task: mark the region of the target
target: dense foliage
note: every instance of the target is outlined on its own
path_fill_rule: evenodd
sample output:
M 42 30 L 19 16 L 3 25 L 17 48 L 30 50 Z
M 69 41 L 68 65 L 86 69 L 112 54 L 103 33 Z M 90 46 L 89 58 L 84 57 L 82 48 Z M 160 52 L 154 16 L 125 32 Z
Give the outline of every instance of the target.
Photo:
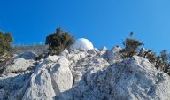
M 57 55 L 64 50 L 68 48 L 73 44 L 74 40 L 73 36 L 72 36 L 67 32 L 62 31 L 60 28 L 57 28 L 56 32 L 52 34 L 50 34 L 50 35 L 46 37 L 46 41 L 45 44 L 49 45 L 49 53 L 50 55 L 54 55 L 57 54 Z
M 11 42 L 13 41 L 12 37 L 10 33 L 6 33 L 0 32 L 0 60 L 1 62 L 5 60 L 6 59 L 11 56 L 11 52 L 10 54 L 11 48 Z

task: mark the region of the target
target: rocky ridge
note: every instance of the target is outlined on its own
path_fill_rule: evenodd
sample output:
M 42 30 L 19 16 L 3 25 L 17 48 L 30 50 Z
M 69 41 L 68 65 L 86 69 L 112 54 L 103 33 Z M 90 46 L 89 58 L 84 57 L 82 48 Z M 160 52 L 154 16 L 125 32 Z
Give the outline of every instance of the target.
M 60 55 L 56 56 L 50 56 L 47 58 L 36 61 L 34 59 L 34 53 L 27 53 L 20 55 L 15 56 L 13 63 L 5 67 L 4 73 L 0 77 L 0 100 L 63 100 L 168 100 L 170 97 L 170 77 L 166 74 L 156 69 L 147 59 L 136 56 L 132 58 L 126 59 L 121 59 L 118 51 L 122 48 L 116 47 L 112 50 L 73 50 L 69 51 L 67 50 L 63 51 Z M 28 58 L 23 55 L 32 55 Z

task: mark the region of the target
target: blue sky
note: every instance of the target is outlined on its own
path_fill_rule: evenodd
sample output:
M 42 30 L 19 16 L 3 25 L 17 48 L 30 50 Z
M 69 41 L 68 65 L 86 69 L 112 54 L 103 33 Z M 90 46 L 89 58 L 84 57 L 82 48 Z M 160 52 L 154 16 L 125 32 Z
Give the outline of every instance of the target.
M 27 44 L 37 42 L 43 42 L 46 36 L 54 31 L 59 26 L 65 30 L 71 33 L 75 38 L 79 38 L 83 37 L 87 38 L 92 41 L 96 48 L 100 48 L 104 46 L 110 48 L 117 44 L 121 44 L 123 40 L 127 37 L 129 32 L 134 31 L 136 37 L 141 40 L 145 43 L 145 47 L 158 51 L 164 49 L 170 50 L 170 45 L 169 47 L 170 39 L 170 0 L 0 0 L 0 29 L 4 31 L 12 32 L 14 39 L 14 43 L 22 43 Z

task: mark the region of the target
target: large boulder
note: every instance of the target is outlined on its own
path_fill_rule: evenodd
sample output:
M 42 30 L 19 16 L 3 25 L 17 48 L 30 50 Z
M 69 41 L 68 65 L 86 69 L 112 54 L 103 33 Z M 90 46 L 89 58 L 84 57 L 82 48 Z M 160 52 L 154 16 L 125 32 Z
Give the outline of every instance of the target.
M 35 61 L 33 60 L 27 60 L 23 58 L 18 58 L 14 59 L 13 63 L 9 65 L 4 68 L 4 73 L 18 73 L 27 71 L 28 68 L 33 67 L 34 67 L 34 65 Z
M 52 85 L 51 80 L 50 73 L 49 75 L 48 70 L 44 69 L 45 70 L 42 70 L 36 73 L 31 76 L 30 85 L 27 89 L 23 97 L 23 100 L 42 100 L 40 99 L 49 100 L 53 100 L 54 97 L 55 99 L 55 92 Z
M 52 100 L 61 93 L 72 88 L 73 84 L 73 77 L 71 72 L 69 68 L 69 62 L 65 57 L 61 56 L 60 57 L 56 56 L 50 56 L 42 62 L 37 67 L 35 71 L 32 75 L 30 79 L 30 85 L 24 95 L 23 100 L 30 100 L 34 99 L 38 100 L 42 99 L 47 100 Z
M 57 97 L 60 93 L 65 92 L 65 91 L 70 89 L 71 87 L 72 89 L 73 83 L 73 76 L 68 66 L 69 66 L 69 61 L 64 57 L 60 57 L 58 60 L 58 64 L 54 66 L 50 69 L 51 80 L 53 85 L 54 90 L 55 90 L 56 95 Z
M 29 80 L 31 73 L 22 73 L 18 74 L 14 73 L 11 73 L 7 75 L 2 75 L 0 78 L 0 100 L 20 100 L 22 99 L 25 92 L 28 86 L 29 82 Z

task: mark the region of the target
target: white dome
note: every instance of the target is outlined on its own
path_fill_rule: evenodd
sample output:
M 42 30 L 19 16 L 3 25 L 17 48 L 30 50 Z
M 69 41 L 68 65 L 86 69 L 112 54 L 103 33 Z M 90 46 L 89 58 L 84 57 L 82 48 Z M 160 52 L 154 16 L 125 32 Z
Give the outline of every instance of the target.
M 104 46 L 102 50 L 108 50 L 106 46 Z
M 79 38 L 81 39 L 76 40 L 74 44 L 72 45 L 71 49 L 85 50 L 89 50 L 94 49 L 92 42 L 91 42 L 87 39 L 83 38 Z

